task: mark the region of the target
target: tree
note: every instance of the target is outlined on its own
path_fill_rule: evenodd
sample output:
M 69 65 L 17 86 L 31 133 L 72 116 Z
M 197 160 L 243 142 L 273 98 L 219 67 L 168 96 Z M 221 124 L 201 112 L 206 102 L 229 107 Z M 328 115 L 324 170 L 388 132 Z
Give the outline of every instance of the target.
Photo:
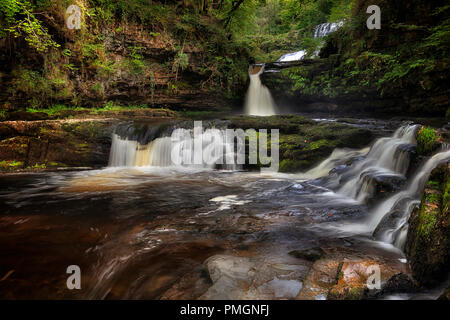
M 2 28 L 0 36 L 5 36 L 5 34 L 9 33 L 16 37 L 23 37 L 29 46 L 40 52 L 46 51 L 49 47 L 59 47 L 59 44 L 56 43 L 43 25 L 41 21 L 37 19 L 33 13 L 34 7 L 28 0 L 2 0 L 0 3 L 0 14 L 2 22 L 1 26 Z

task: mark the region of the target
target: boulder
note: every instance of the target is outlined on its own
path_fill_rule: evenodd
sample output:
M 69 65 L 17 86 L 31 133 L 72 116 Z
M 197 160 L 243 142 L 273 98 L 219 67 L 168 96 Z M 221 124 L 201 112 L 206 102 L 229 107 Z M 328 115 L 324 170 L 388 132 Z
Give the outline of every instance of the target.
M 214 284 L 198 299 L 213 300 L 226 300 L 251 299 L 255 300 L 266 299 L 294 299 L 302 288 L 302 280 L 305 276 L 308 268 L 302 264 L 296 264 L 285 261 L 275 260 L 265 257 L 243 257 L 228 255 L 214 255 L 206 260 L 204 264 L 207 268 L 211 280 Z

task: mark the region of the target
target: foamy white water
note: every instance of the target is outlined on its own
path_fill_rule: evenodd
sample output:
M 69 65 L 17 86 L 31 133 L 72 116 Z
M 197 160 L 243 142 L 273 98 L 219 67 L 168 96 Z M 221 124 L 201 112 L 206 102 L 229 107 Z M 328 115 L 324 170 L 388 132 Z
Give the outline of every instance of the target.
M 199 133 L 198 139 L 191 139 L 191 130 L 185 129 L 179 129 L 178 139 L 172 140 L 172 137 L 159 137 L 155 139 L 147 144 L 143 145 L 136 141 L 130 140 L 123 138 L 116 134 L 113 135 L 108 167 L 146 167 L 150 166 L 161 167 L 176 167 L 213 168 L 218 165 L 234 170 L 238 168 L 234 143 L 221 138 L 226 134 L 224 130 L 211 128 Z M 195 146 L 198 140 L 200 145 Z M 216 137 L 220 134 L 220 139 Z
M 264 66 L 256 73 L 251 73 L 252 68 L 249 69 L 250 84 L 247 92 L 245 108 L 245 112 L 247 115 L 262 116 L 270 116 L 276 114 L 275 108 L 276 109 L 274 101 L 268 88 L 262 84 L 260 76 L 264 71 Z
M 352 168 L 348 174 L 351 178 L 340 188 L 338 192 L 362 202 L 366 200 L 374 191 L 374 185 L 371 180 L 377 176 L 381 176 L 393 178 L 403 178 L 409 166 L 409 153 L 407 150 L 408 145 L 415 145 L 415 133 L 420 126 L 416 125 L 400 127 L 392 137 L 382 138 L 376 141 L 363 161 L 359 162 Z
M 343 26 L 344 22 L 345 21 L 339 21 L 341 22 L 331 23 L 325 23 L 317 25 L 314 29 L 314 37 L 317 38 L 326 36 L 333 32 L 337 31 L 339 28 Z
M 278 59 L 277 62 L 281 62 L 298 61 L 304 59 L 307 53 L 307 51 L 305 50 L 301 50 L 293 53 L 289 53 L 285 54 Z
M 367 223 L 371 230 L 375 229 L 386 215 L 392 212 L 392 210 L 396 209 L 401 213 L 394 226 L 381 231 L 377 238 L 387 243 L 391 243 L 400 248 L 403 248 L 406 240 L 407 228 L 407 222 L 412 211 L 415 206 L 420 203 L 421 194 L 425 184 L 432 170 L 439 164 L 450 160 L 450 150 L 447 149 L 436 154 L 425 162 L 425 163 L 416 173 L 412 181 L 408 182 L 408 187 L 403 191 L 401 191 L 384 201 L 371 213 Z

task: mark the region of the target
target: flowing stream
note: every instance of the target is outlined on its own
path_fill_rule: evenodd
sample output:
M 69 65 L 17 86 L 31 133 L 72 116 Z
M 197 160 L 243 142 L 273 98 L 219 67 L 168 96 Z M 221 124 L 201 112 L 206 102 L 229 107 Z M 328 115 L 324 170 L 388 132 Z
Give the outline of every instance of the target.
M 309 267 L 287 255 L 291 250 L 324 245 L 347 246 L 364 254 L 383 256 L 403 268 L 404 255 L 401 250 L 407 229 L 407 219 L 413 206 L 419 202 L 421 190 L 431 170 L 439 163 L 450 160 L 450 150 L 445 148 L 429 159 L 408 180 L 406 176 L 415 143 L 415 134 L 419 126 L 408 125 L 400 127 L 391 137 L 378 138 L 370 147 L 361 150 L 337 149 L 323 162 L 305 173 L 291 174 L 247 172 L 237 167 L 221 167 L 214 155 L 201 165 L 190 165 L 181 159 L 175 164 L 170 156 L 173 146 L 166 132 L 128 128 L 126 132 L 117 132 L 113 135 L 109 167 L 102 170 L 0 176 L 0 203 L 5 210 L 0 220 L 0 241 L 4 254 L 2 264 L 12 269 L 19 265 L 24 281 L 0 288 L 0 294 L 28 298 L 93 298 L 168 299 L 189 293 L 194 299 L 202 277 L 200 272 L 195 286 L 182 287 L 208 257 L 225 252 L 246 256 L 261 257 L 278 265 L 295 267 L 297 280 Z M 296 280 L 277 275 L 273 280 L 258 287 L 254 298 L 293 298 L 303 285 Z M 84 275 L 83 290 L 65 291 L 66 267 L 73 264 L 79 265 Z M 378 185 L 392 188 L 391 195 L 378 201 Z M 390 211 L 400 207 L 401 214 L 391 218 Z M 211 146 L 226 149 L 226 145 L 202 145 L 202 151 Z M 208 129 L 201 133 L 208 136 Z

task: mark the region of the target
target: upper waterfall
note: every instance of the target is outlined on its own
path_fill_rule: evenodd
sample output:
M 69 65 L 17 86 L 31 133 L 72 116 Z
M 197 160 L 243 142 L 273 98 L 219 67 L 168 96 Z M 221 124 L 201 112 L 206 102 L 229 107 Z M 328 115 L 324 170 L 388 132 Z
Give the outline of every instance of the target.
M 245 113 L 249 115 L 262 116 L 269 116 L 276 114 L 275 108 L 276 109 L 274 101 L 268 88 L 262 84 L 260 76 L 264 71 L 264 66 L 250 66 L 249 71 L 250 84 L 247 93 L 245 107 Z
M 314 38 L 321 38 L 326 36 L 333 32 L 337 31 L 337 30 L 344 25 L 344 20 L 339 22 L 327 23 L 320 24 L 315 27 L 313 32 Z M 305 59 L 307 55 L 307 50 L 301 50 L 296 52 L 284 54 L 276 62 L 282 62 L 299 61 Z M 312 57 L 318 56 L 320 49 L 320 45 L 318 50 L 313 53 Z
M 326 36 L 333 32 L 337 31 L 337 29 L 343 26 L 344 22 L 345 21 L 341 21 L 339 22 L 329 23 L 325 23 L 317 25 L 314 29 L 314 38 L 318 38 Z

